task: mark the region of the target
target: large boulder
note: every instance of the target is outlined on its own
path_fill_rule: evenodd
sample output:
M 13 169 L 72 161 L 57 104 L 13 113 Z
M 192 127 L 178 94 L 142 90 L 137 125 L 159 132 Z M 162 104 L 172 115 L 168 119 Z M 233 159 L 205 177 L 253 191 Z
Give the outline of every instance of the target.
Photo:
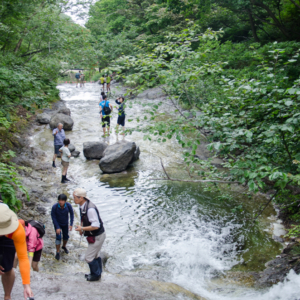
M 158 99 L 162 98 L 166 96 L 165 92 L 159 87 L 154 88 L 148 89 L 138 95 L 137 98 L 147 99 L 151 100 Z
M 39 122 L 41 124 L 48 124 L 50 123 L 51 115 L 50 115 L 46 113 L 42 113 L 38 115 L 37 116 L 37 122 Z
M 104 152 L 105 150 L 108 146 L 106 143 L 102 142 L 87 142 L 83 144 L 83 152 L 84 156 L 88 159 L 100 159 L 104 156 Z
M 120 141 L 112 145 L 108 146 L 104 152 L 104 156 L 100 161 L 99 166 L 101 170 L 105 173 L 115 173 L 125 171 L 128 166 L 132 160 L 134 154 L 136 150 L 136 144 L 133 142 L 124 141 Z
M 66 107 L 63 107 L 59 109 L 58 112 L 59 113 L 64 114 L 70 116 L 71 116 L 71 110 L 70 109 Z
M 60 113 L 58 113 L 51 117 L 50 124 L 50 128 L 53 129 L 57 128 L 58 123 L 62 123 L 63 125 L 64 130 L 72 130 L 74 122 L 73 121 L 71 117 L 67 115 Z
M 71 156 L 77 158 L 75 157 L 79 157 L 80 153 L 80 151 L 75 150 L 71 152 Z
M 55 110 L 59 110 L 63 108 L 66 108 L 66 105 L 64 101 L 61 100 L 56 102 L 52 105 L 52 109 Z

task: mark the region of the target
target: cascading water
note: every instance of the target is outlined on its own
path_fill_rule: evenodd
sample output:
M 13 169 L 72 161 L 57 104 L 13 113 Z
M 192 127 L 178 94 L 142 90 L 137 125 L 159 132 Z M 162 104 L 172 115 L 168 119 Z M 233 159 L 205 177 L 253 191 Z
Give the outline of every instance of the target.
M 118 174 L 102 175 L 97 161 L 88 161 L 82 156 L 71 160 L 68 175 L 75 181 L 64 188 L 70 195 L 75 186 L 85 187 L 89 197 L 97 204 L 107 232 L 107 238 L 103 249 L 110 254 L 106 267 L 109 272 L 144 277 L 157 280 L 173 282 L 205 298 L 217 300 L 249 299 L 268 299 L 295 300 L 299 295 L 300 277 L 290 272 L 287 282 L 278 284 L 267 290 L 255 290 L 237 282 L 229 284 L 221 279 L 227 270 L 246 271 L 263 269 L 264 263 L 271 259 L 280 252 L 281 245 L 273 241 L 268 232 L 270 225 L 266 217 L 261 225 L 251 226 L 246 217 L 250 216 L 252 203 L 249 208 L 249 200 L 236 197 L 227 201 L 221 201 L 195 184 L 154 181 L 148 179 L 161 175 L 160 161 L 157 156 L 161 157 L 170 173 L 181 167 L 181 148 L 174 139 L 161 144 L 143 140 L 143 134 L 136 132 L 125 138 L 134 142 L 142 149 L 140 159 L 129 171 Z M 61 92 L 61 96 L 71 110 L 75 124 L 72 132 L 67 132 L 67 136 L 80 152 L 84 142 L 103 140 L 98 110 L 99 94 L 100 87 L 96 84 L 88 84 L 81 89 L 69 84 L 57 86 Z M 46 128 L 33 137 L 33 142 L 45 151 L 51 162 L 53 140 L 49 128 Z M 138 115 L 142 115 L 143 105 L 135 104 L 132 108 L 126 107 L 127 120 Z M 232 213 L 232 207 L 244 202 L 246 210 L 243 215 Z M 116 143 L 117 137 L 114 133 L 104 140 L 110 144 Z M 122 88 L 114 86 L 113 93 L 118 94 L 122 93 Z M 111 122 L 114 129 L 118 113 L 115 112 Z M 127 121 L 126 127 L 135 127 L 137 123 Z M 169 106 L 167 101 L 161 108 L 169 111 Z M 57 181 L 61 171 L 57 169 Z M 151 100 L 143 100 L 144 103 Z M 272 214 L 272 208 L 268 214 Z

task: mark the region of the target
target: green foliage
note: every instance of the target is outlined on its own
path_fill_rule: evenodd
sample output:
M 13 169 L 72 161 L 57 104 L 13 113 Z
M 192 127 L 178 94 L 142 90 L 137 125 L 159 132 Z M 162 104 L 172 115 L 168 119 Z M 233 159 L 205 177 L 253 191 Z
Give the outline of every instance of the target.
M 284 236 L 290 238 L 300 237 L 300 225 L 293 225 L 291 229 L 289 229 L 287 234 Z M 294 253 L 292 254 L 300 254 L 300 248 L 299 246 L 293 249 Z
M 2 197 L 3 202 L 7 204 L 12 210 L 16 210 L 20 209 L 22 204 L 20 200 L 18 200 L 17 195 L 18 190 L 25 194 L 29 200 L 28 194 L 26 190 L 22 185 L 18 175 L 16 167 L 12 164 L 8 162 L 10 158 L 15 156 L 15 153 L 13 151 L 3 152 L 1 159 L 0 166 L 0 190 Z
M 90 44 L 90 34 L 88 30 L 76 24 L 67 16 L 63 12 L 79 7 L 76 1 L 44 1 L 46 0 L 16 2 L 7 0 L 0 3 L 0 95 L 0 126 L 9 127 L 10 119 L 10 114 L 14 114 L 17 106 L 22 106 L 32 112 L 37 108 L 44 106 L 50 101 L 58 97 L 58 92 L 56 88 L 56 84 L 59 74 L 77 65 L 84 67 L 91 67 L 96 65 L 96 60 L 93 49 Z

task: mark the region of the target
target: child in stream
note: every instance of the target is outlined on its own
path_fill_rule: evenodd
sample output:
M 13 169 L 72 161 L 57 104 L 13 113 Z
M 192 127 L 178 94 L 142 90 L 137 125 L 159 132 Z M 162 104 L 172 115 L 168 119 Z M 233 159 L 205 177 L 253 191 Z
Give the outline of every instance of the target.
M 29 221 L 25 221 L 20 219 L 19 221 L 22 225 L 25 230 L 26 236 L 26 240 L 28 255 L 29 260 L 30 264 L 31 265 L 33 270 L 37 272 L 39 271 L 39 269 L 38 265 L 41 258 L 42 252 L 42 251 L 44 244 L 43 239 L 41 238 L 39 233 L 37 229 L 30 224 Z M 14 268 L 16 268 L 18 264 L 18 258 L 16 253 L 14 264 Z
M 62 183 L 67 183 L 67 181 L 71 181 L 67 178 L 67 171 L 69 166 L 70 156 L 71 158 L 71 153 L 69 149 L 68 148 L 69 143 L 70 145 L 70 140 L 68 139 L 64 139 L 64 146 L 59 149 L 59 150 L 62 154 L 61 159 L 61 163 L 63 167 L 62 176 L 61 184 Z

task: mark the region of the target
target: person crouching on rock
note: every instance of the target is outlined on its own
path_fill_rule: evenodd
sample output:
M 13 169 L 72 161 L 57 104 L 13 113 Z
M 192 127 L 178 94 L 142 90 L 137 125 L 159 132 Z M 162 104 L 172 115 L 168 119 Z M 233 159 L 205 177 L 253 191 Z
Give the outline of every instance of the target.
M 64 139 L 63 144 L 65 145 L 58 150 L 62 153 L 61 158 L 61 163 L 63 167 L 62 176 L 61 184 L 62 183 L 66 183 L 67 181 L 71 181 L 65 176 L 67 176 L 68 166 L 69 168 L 69 163 L 71 155 L 71 153 L 69 149 L 68 148 L 69 143 L 70 145 L 70 140 L 68 139 Z
M 56 248 L 56 255 L 55 257 L 58 261 L 60 258 L 60 251 L 61 239 L 63 235 L 63 244 L 62 248 L 66 254 L 70 253 L 66 247 L 69 237 L 69 231 L 72 231 L 72 229 L 74 218 L 74 212 L 72 207 L 70 203 L 66 202 L 68 197 L 64 194 L 60 194 L 58 197 L 58 203 L 53 205 L 51 215 L 55 230 L 56 234 L 56 242 L 55 240 Z M 70 226 L 69 223 L 69 213 L 70 215 Z
M 53 162 L 52 166 L 55 168 L 56 167 L 55 162 L 56 158 L 59 153 L 59 149 L 63 146 L 63 142 L 65 138 L 65 133 L 63 129 L 63 124 L 61 123 L 60 122 L 55 130 L 54 128 L 52 135 L 53 133 L 54 139 L 54 151 Z
M 20 219 L 19 221 L 22 225 L 25 230 L 28 255 L 29 261 L 34 271 L 38 272 L 39 270 L 38 264 L 41 258 L 42 252 L 43 247 L 44 243 L 42 238 L 40 238 L 40 235 L 37 229 L 32 226 L 28 221 L 25 221 Z M 16 268 L 18 263 L 18 258 L 16 253 L 16 255 L 14 263 L 14 268 Z
M 80 206 L 81 226 L 76 226 L 75 230 L 87 237 L 88 247 L 85 255 L 85 259 L 89 266 L 90 270 L 90 274 L 85 275 L 87 281 L 97 281 L 101 279 L 102 267 L 102 261 L 99 253 L 106 237 L 106 235 L 102 220 L 101 220 L 99 212 L 95 204 L 94 204 L 87 198 L 86 191 L 81 188 L 76 188 L 73 194 L 74 202 Z

